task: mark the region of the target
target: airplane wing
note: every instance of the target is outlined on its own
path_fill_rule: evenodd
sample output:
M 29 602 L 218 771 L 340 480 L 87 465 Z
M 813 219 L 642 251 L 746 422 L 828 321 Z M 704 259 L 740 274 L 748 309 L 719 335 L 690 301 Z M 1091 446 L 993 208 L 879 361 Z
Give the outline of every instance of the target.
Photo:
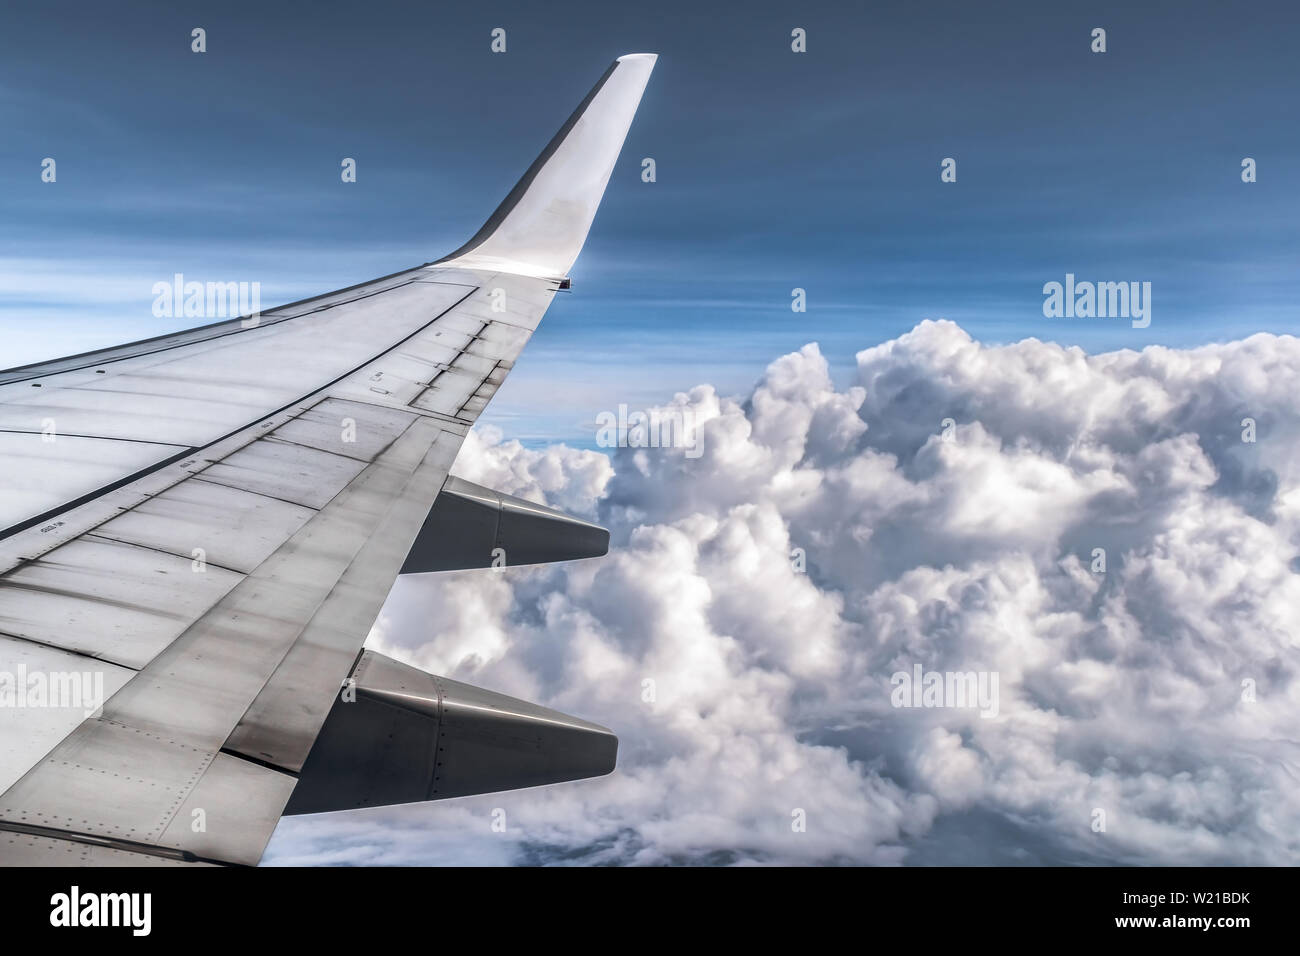
M 606 553 L 609 535 L 597 526 L 447 475 L 465 435 L 512 368 L 583 245 L 656 58 L 637 53 L 617 59 L 479 232 L 463 248 L 436 262 L 266 312 L 137 343 L 0 372 L 0 831 L 0 862 L 7 864 L 256 864 L 281 814 L 399 803 L 574 779 L 611 771 L 617 742 L 605 727 L 410 668 L 361 647 L 398 573 L 570 559 Z

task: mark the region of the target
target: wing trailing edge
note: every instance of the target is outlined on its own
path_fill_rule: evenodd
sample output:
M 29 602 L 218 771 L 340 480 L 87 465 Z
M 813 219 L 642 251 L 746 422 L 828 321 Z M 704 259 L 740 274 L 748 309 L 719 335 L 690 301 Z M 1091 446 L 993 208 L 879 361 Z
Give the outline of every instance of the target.
M 566 278 L 584 243 L 658 55 L 652 54 L 628 54 L 617 58 L 471 241 L 437 263 L 473 269 L 487 269 L 558 280 Z

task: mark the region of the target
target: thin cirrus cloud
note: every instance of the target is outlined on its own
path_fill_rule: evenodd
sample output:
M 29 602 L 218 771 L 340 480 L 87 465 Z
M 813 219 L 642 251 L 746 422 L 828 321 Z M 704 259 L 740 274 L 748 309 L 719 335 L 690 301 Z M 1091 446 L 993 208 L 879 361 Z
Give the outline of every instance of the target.
M 1300 340 L 1263 334 L 1225 344 L 1092 354 L 1030 339 L 1003 346 L 982 345 L 953 323 L 931 322 L 858 354 L 855 384 L 837 388 L 815 345 L 776 359 L 743 402 L 701 385 L 674 400 L 702 422 L 704 455 L 691 459 L 681 449 L 531 450 L 488 429 L 470 436 L 454 471 L 471 479 L 606 521 L 615 541 L 608 558 L 560 567 L 402 578 L 371 635 L 371 646 L 427 668 L 603 722 L 621 734 L 620 769 L 604 780 L 417 806 L 285 819 L 268 849 L 267 863 L 992 863 L 1293 864 L 1297 861 L 1300 688 L 1293 659 L 1300 637 L 1293 610 L 1300 598 L 1300 422 L 1290 392 L 1300 368 Z M 894 708 L 890 676 L 918 665 L 928 670 L 997 672 L 1001 684 L 997 717 L 962 708 Z M 506 810 L 507 832 L 492 831 L 492 809 Z M 805 574 L 790 559 L 795 547 L 807 553 Z M 1254 421 L 1256 442 L 1243 441 L 1245 418 Z M 795 810 L 806 814 L 806 832 L 791 828 Z M 654 680 L 655 701 L 643 701 L 644 680 Z

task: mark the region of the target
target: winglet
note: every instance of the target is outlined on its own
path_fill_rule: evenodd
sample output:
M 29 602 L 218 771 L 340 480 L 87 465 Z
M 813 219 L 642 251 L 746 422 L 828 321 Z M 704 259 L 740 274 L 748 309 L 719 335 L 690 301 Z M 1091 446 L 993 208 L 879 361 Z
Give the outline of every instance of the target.
M 653 54 L 628 54 L 617 58 L 473 239 L 438 263 L 560 279 L 564 278 L 581 250 L 657 57 Z

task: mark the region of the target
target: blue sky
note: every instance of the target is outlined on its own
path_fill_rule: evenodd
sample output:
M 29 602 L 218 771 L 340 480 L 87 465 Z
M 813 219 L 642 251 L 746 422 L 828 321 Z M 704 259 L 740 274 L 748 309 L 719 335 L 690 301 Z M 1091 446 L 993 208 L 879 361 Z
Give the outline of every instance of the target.
M 595 415 L 622 402 L 637 408 L 704 381 L 743 393 L 773 357 L 817 340 L 847 382 L 856 351 L 898 335 L 925 318 L 950 317 L 986 343 L 1036 336 L 1099 351 L 1158 343 L 1180 346 L 1296 329 L 1300 155 L 1292 7 L 1284 4 L 1152 3 L 874 3 L 870 5 L 749 3 L 726 11 L 697 3 L 609 4 L 53 3 L 5 11 L 0 39 L 0 367 L 169 331 L 178 323 L 151 315 L 151 285 L 181 271 L 190 279 L 260 281 L 266 307 L 435 259 L 472 235 L 615 55 L 646 50 L 661 57 L 583 256 L 574 270 L 574 294 L 558 298 L 521 363 L 482 419 L 525 441 L 589 444 Z M 1083 279 L 1152 282 L 1153 323 L 1141 331 L 1118 319 L 1044 319 L 1041 286 L 1070 272 Z M 340 183 L 339 161 L 357 158 L 358 183 Z M 208 53 L 190 53 L 192 27 L 207 29 Z M 790 52 L 791 28 L 808 30 L 808 53 Z M 40 183 L 40 160 L 57 159 L 58 183 Z M 1258 160 L 1259 182 L 1241 183 L 1242 157 Z M 1089 52 L 1089 32 L 1107 29 L 1108 53 Z M 490 53 L 489 32 L 507 29 L 508 53 Z M 942 158 L 957 159 L 958 182 L 939 182 Z M 791 313 L 790 290 L 807 289 L 809 311 Z M 640 160 L 655 157 L 659 181 L 641 183 Z

